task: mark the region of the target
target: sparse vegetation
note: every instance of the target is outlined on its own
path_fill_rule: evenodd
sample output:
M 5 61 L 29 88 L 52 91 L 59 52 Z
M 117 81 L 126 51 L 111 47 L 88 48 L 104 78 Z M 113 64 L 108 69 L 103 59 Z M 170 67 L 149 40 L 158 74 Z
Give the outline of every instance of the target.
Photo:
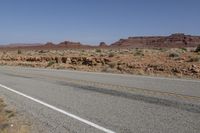
M 195 52 L 200 52 L 200 44 L 199 44 L 196 49 Z
M 55 61 L 49 61 L 46 67 L 49 67 L 56 63 Z
M 141 50 L 137 50 L 134 54 L 134 56 L 144 56 L 144 54 Z
M 110 52 L 108 56 L 110 57 L 114 57 L 115 55 L 113 52 L 111 54 Z
M 187 48 L 181 48 L 182 51 L 187 51 Z
M 189 62 L 199 62 L 200 61 L 200 57 L 191 57 L 189 60 Z
M 19 48 L 17 52 L 18 54 L 22 54 L 22 52 Z
M 38 54 L 39 53 L 47 53 L 43 50 L 39 50 Z
M 174 52 L 175 53 L 171 53 L 170 52 L 169 57 L 175 58 L 173 57 L 179 57 L 179 54 Z
M 97 54 L 98 53 L 101 53 L 102 52 L 101 49 L 96 49 Z
M 113 63 L 109 63 L 110 68 L 115 68 L 117 64 L 116 62 L 111 62 Z
M 57 69 L 71 69 L 75 70 L 96 71 L 100 71 L 118 73 L 141 74 L 169 76 L 170 75 L 174 75 L 174 71 L 171 70 L 175 70 L 183 76 L 193 77 L 200 78 L 200 58 L 199 53 L 193 52 L 189 50 L 183 52 L 183 50 L 179 48 L 169 48 L 164 51 L 161 49 L 127 49 L 123 49 L 68 49 L 64 50 L 52 49 L 47 49 L 45 54 L 40 54 L 39 53 L 39 50 L 23 50 L 20 56 L 15 52 L 11 51 L 7 51 L 6 54 L 3 53 L 4 49 L 0 54 L 0 64 L 5 65 L 14 65 L 30 67 L 49 67 Z M 191 68 L 191 62 L 198 67 Z M 192 73 L 191 69 L 195 69 L 196 73 Z M 40 53 L 42 53 L 45 51 L 41 51 Z

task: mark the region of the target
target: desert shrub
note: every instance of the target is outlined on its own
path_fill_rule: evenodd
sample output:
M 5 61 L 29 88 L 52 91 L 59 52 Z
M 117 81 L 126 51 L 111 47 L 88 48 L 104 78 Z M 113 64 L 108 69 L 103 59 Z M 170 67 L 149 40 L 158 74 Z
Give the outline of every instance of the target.
M 118 63 L 113 62 L 111 63 L 109 63 L 110 68 L 115 68 L 117 64 Z
M 3 54 L 7 54 L 7 51 L 3 51 Z
M 140 50 L 139 50 L 135 52 L 134 55 L 135 56 L 144 56 L 143 52 Z
M 47 53 L 43 50 L 41 50 L 37 53 Z
M 108 57 L 109 56 L 110 57 L 114 57 L 116 55 L 113 53 L 109 53 Z
M 188 62 L 199 62 L 200 61 L 200 57 L 191 57 Z
M 104 57 L 105 55 L 104 54 L 100 54 L 100 57 Z
M 200 52 L 200 44 L 199 44 L 196 49 L 195 52 Z
M 125 54 L 125 52 L 124 51 L 120 51 L 119 54 Z
M 17 52 L 18 54 L 22 54 L 22 52 L 19 48 Z
M 158 50 L 162 51 L 164 48 L 151 48 L 154 50 Z
M 55 65 L 55 61 L 49 61 L 47 65 L 47 67 L 49 67 L 53 65 L 54 63 Z
M 183 48 L 180 49 L 183 51 L 187 51 L 187 49 L 183 47 Z
M 98 53 L 101 53 L 101 49 L 96 49 L 97 54 Z
M 179 57 L 179 54 L 177 53 L 171 53 L 170 52 L 169 57 Z
M 109 52 L 112 52 L 114 50 L 110 49 L 109 48 Z
M 166 52 L 167 50 L 167 48 L 160 48 L 156 49 L 162 52 Z

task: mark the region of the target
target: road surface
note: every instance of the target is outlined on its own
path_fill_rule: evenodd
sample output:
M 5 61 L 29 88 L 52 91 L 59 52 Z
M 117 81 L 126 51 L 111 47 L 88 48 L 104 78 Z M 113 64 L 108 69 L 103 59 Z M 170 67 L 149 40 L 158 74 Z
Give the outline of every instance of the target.
M 13 105 L 18 111 L 30 116 L 33 120 L 33 123 L 38 123 L 38 132 L 67 133 L 65 132 L 74 133 L 96 133 L 107 132 L 112 133 L 116 132 L 121 133 L 147 133 L 145 132 L 164 133 L 174 132 L 181 133 L 186 133 L 190 132 L 195 133 L 200 133 L 200 80 L 174 79 L 167 78 L 127 75 L 83 72 L 66 70 L 57 70 L 32 68 L 14 67 L 0 66 L 0 97 L 5 98 L 8 103 Z

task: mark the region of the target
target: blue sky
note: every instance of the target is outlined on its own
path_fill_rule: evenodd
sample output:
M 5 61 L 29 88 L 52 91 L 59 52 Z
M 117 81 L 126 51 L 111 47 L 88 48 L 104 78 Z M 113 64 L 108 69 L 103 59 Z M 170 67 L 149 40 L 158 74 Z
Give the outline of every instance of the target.
M 167 35 L 176 32 L 182 32 L 187 34 L 200 35 L 200 0 L 0 0 L 0 44 L 17 43 L 31 43 L 52 41 L 56 43 L 64 40 L 79 41 L 83 43 L 96 44 L 102 41 L 109 43 L 116 41 L 121 38 L 126 38 L 130 36 L 153 35 Z

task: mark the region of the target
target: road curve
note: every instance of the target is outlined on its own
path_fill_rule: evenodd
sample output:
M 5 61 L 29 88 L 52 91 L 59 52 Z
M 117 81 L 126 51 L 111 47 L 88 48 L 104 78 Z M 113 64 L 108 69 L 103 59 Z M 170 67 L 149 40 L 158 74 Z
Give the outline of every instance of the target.
M 0 69 L 0 97 L 4 98 L 18 110 L 30 115 L 40 127 L 38 132 L 55 132 L 53 133 L 66 132 L 121 132 L 126 133 L 139 132 L 182 132 L 191 132 L 198 133 L 200 130 L 200 80 L 195 80 L 155 77 L 128 75 L 84 72 L 65 70 L 37 69 L 33 68 L 13 67 L 1 66 Z

